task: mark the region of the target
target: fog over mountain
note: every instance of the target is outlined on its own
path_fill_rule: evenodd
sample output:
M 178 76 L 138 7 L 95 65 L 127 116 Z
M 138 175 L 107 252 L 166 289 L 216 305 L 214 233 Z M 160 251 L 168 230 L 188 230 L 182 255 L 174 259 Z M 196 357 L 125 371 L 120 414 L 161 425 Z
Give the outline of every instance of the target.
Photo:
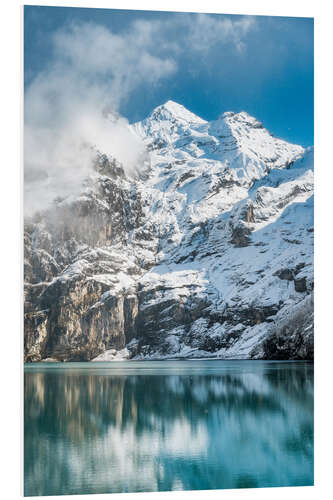
M 56 191 L 46 192 L 47 204 L 28 211 L 25 224 L 25 360 L 32 361 L 51 358 L 59 360 L 191 358 L 195 357 L 301 359 L 313 357 L 313 151 L 274 137 L 256 119 L 245 112 L 226 112 L 210 123 L 175 102 L 169 101 L 154 109 L 144 121 L 129 125 L 124 118 L 97 115 L 92 128 L 89 119 L 76 122 L 68 130 L 80 131 L 74 136 L 86 139 L 72 145 L 70 133 L 65 135 L 67 163 L 61 163 L 68 178 L 60 197 Z M 43 180 L 28 161 L 29 187 L 48 180 L 57 165 L 58 150 L 48 135 L 54 155 L 49 158 L 50 170 Z M 27 148 L 44 154 L 33 136 L 28 134 Z M 78 163 L 84 166 L 76 180 L 66 165 Z

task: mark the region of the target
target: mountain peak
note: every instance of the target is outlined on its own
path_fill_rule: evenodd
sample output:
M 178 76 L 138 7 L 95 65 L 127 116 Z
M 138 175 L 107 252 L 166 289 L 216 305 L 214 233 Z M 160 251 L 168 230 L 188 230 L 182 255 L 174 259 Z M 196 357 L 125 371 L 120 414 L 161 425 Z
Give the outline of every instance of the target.
M 178 110 L 186 109 L 184 106 L 172 100 L 169 100 L 160 106 L 167 108 L 165 109 L 173 110 L 180 109 Z
M 158 120 L 160 121 L 165 120 L 175 119 L 178 121 L 183 121 L 195 123 L 205 123 L 207 122 L 187 109 L 183 105 L 171 100 L 169 100 L 163 104 L 156 107 L 152 112 L 148 118 Z

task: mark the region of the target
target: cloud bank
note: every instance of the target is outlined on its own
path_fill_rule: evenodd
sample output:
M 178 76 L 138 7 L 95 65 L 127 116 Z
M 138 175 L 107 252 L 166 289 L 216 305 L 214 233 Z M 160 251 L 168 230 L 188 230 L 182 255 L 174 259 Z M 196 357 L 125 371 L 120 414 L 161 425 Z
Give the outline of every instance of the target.
M 237 18 L 233 21 L 228 18 L 205 15 L 194 15 L 179 14 L 165 21 L 133 21 L 125 32 L 115 33 L 106 27 L 91 23 L 75 24 L 64 27 L 52 35 L 52 53 L 48 66 L 33 79 L 26 90 L 24 111 L 25 133 L 24 161 L 25 171 L 25 212 L 29 214 L 47 207 L 56 196 L 65 196 L 80 192 L 82 181 L 91 171 L 94 149 L 116 158 L 123 163 L 126 172 L 129 176 L 139 167 L 144 147 L 130 129 L 127 120 L 119 115 L 119 109 L 138 87 L 150 88 L 175 75 L 179 68 L 179 59 L 184 51 L 201 55 L 215 45 L 220 44 L 238 52 L 244 50 L 246 34 L 253 28 L 254 22 L 251 17 Z

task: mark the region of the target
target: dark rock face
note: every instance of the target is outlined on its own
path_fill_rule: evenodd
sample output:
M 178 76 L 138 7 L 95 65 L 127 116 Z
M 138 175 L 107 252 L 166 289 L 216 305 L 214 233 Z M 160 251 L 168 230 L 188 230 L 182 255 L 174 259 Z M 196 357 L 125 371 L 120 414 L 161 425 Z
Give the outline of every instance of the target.
M 192 324 L 198 319 L 205 316 L 207 307 L 210 305 L 210 301 L 205 297 L 201 297 L 197 290 L 193 287 L 188 296 L 182 296 L 167 299 L 168 293 L 168 287 L 160 287 L 159 289 L 141 290 L 139 293 L 139 311 L 136 323 L 136 335 L 140 340 L 140 345 L 144 345 L 148 344 L 152 352 L 157 350 L 164 354 L 168 351 L 169 347 L 167 339 L 174 329 L 181 328 L 184 332 L 188 332 Z M 157 295 L 163 298 L 157 302 L 154 300 Z
M 289 316 L 288 320 L 274 326 L 270 329 L 270 333 L 263 344 L 264 354 L 264 359 L 274 359 L 278 360 L 297 359 L 303 359 L 314 360 L 314 355 L 313 302 L 313 294 L 301 302 L 294 313 Z
M 110 297 L 102 304 L 96 305 L 102 293 L 106 291 L 106 287 L 99 283 L 79 279 L 75 279 L 65 283 L 58 281 L 48 287 L 41 299 L 41 305 L 49 310 L 49 318 L 50 324 L 47 342 L 44 349 L 45 357 L 54 357 L 58 359 L 81 360 L 89 360 L 110 346 L 117 348 L 124 348 L 125 342 L 122 307 L 122 298 Z
M 239 225 L 241 226 L 239 226 L 233 229 L 232 234 L 231 242 L 234 246 L 239 248 L 243 247 L 247 247 L 250 243 L 250 237 L 249 239 L 250 231 L 248 227 Z
M 306 292 L 307 290 L 306 283 L 306 279 L 304 276 L 303 278 L 297 279 L 294 280 L 295 286 L 295 290 L 298 292 Z
M 292 281 L 294 278 L 294 274 L 292 270 L 288 269 L 281 269 L 275 273 L 281 280 L 285 280 Z
M 109 286 L 84 276 L 75 276 L 66 280 L 55 279 L 39 294 L 35 292 L 35 297 L 31 297 L 37 286 L 29 288 L 30 299 L 35 308 L 31 307 L 32 311 L 26 313 L 25 324 L 25 349 L 27 361 L 34 361 L 50 357 L 60 360 L 89 360 L 108 349 L 122 349 L 134 336 L 137 311 L 137 300 L 135 296 L 111 295 Z
M 104 158 L 100 166 L 101 172 L 111 177 L 99 177 L 97 187 L 86 196 L 69 205 L 65 204 L 56 205 L 52 210 L 26 224 L 25 241 L 25 361 L 36 361 L 50 357 L 60 360 L 89 360 L 110 348 L 121 349 L 135 336 L 135 327 L 138 305 L 137 295 L 112 292 L 112 283 L 106 284 L 99 277 L 105 274 L 116 273 L 123 265 L 130 275 L 138 272 L 135 262 L 127 265 L 126 259 L 93 249 L 97 246 L 105 247 L 117 243 L 126 242 L 129 233 L 139 227 L 142 214 L 140 195 L 132 188 L 131 192 L 118 186 L 116 178 L 124 178 L 124 172 L 119 164 L 111 164 Z
M 24 358 L 26 362 L 40 361 L 42 358 L 42 352 L 48 338 L 48 318 L 47 311 L 36 311 L 38 312 L 26 313 L 24 319 L 24 348 L 25 354 Z

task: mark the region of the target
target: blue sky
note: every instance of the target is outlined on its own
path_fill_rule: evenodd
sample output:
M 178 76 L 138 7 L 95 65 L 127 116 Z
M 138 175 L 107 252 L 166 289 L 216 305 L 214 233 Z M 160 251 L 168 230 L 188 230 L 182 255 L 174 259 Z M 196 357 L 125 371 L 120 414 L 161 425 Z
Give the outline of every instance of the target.
M 31 121 L 49 121 L 63 115 L 69 121 L 71 111 L 99 103 L 116 109 L 131 122 L 139 120 L 148 115 L 154 107 L 170 99 L 178 102 L 205 119 L 212 120 L 225 111 L 246 111 L 259 119 L 270 132 L 289 141 L 308 146 L 313 144 L 313 19 L 299 18 L 232 16 L 72 8 L 24 6 L 24 29 L 25 87 L 28 110 L 25 115 Z

